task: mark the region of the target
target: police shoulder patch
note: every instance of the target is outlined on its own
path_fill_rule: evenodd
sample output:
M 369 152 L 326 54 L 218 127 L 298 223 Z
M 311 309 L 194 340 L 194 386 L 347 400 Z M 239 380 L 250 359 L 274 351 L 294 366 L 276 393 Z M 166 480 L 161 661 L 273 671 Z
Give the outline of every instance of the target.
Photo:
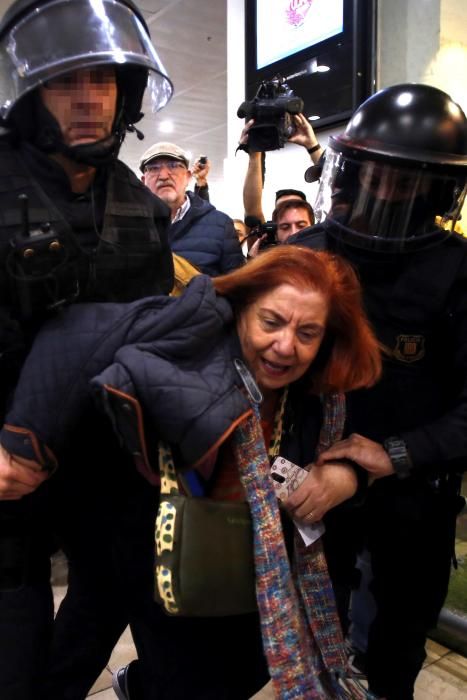
M 396 345 L 393 351 L 393 357 L 401 362 L 410 363 L 415 362 L 423 358 L 425 354 L 425 337 L 421 335 L 413 335 L 403 334 L 396 337 Z

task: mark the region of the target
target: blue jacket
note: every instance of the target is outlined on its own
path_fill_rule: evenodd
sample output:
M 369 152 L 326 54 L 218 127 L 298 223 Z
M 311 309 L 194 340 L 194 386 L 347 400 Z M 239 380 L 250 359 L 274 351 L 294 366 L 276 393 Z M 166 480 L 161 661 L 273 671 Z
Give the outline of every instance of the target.
M 92 389 L 98 402 L 110 417 L 114 428 L 144 474 L 149 478 L 151 471 L 148 454 L 156 432 L 169 442 L 177 445 L 180 462 L 189 465 L 200 459 L 211 447 L 224 439 L 241 419 L 252 411 L 249 402 L 240 389 L 242 380 L 232 361 L 242 355 L 234 330 L 232 309 L 226 299 L 217 296 L 208 277 L 201 275 L 194 278 L 182 297 L 150 297 L 127 304 L 75 304 L 41 330 L 25 363 L 1 436 L 1 443 L 13 453 L 51 464 L 51 451 L 59 460 L 72 430 L 85 410 Z
M 197 267 L 205 274 L 216 276 L 227 272 L 243 265 L 244 260 L 232 220 L 224 213 L 217 210 L 213 205 L 191 192 L 187 192 L 191 205 L 188 211 L 181 221 L 171 225 L 169 229 L 169 241 L 172 251 L 184 257 Z
M 156 296 L 125 304 L 75 304 L 42 328 L 26 361 L 4 426 L 0 433 L 0 444 L 11 453 L 35 460 L 50 468 L 60 461 L 73 431 L 88 406 L 91 393 L 110 419 L 120 441 L 131 454 L 139 471 L 153 484 L 157 463 L 154 459 L 154 451 L 160 438 L 176 447 L 177 467 L 185 468 L 200 462 L 213 448 L 217 448 L 252 411 L 251 400 L 257 400 L 254 382 L 244 364 L 231 306 L 225 298 L 217 296 L 208 277 L 200 274 L 193 279 L 180 298 Z M 321 397 L 309 394 L 305 383 L 298 381 L 290 386 L 280 453 L 301 466 L 313 462 L 323 417 Z

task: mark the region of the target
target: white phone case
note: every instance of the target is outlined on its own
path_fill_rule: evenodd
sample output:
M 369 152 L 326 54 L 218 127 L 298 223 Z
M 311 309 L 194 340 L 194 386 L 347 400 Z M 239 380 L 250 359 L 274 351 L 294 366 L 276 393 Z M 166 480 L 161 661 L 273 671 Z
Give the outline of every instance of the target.
M 296 465 L 283 457 L 277 457 L 274 462 L 271 468 L 271 476 L 273 480 L 276 495 L 279 500 L 286 500 L 298 487 L 306 477 L 308 475 L 308 471 Z

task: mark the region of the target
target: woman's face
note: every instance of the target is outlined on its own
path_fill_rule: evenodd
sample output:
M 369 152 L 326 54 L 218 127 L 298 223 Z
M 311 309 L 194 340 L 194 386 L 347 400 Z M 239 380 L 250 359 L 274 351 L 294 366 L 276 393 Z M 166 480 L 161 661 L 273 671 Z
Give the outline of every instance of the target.
M 238 332 L 244 357 L 254 375 L 259 387 L 264 391 L 279 389 L 303 376 L 310 366 L 317 354 L 324 336 L 328 312 L 328 302 L 321 292 L 310 290 L 302 290 L 290 284 L 283 284 L 260 296 L 240 314 L 237 325 Z

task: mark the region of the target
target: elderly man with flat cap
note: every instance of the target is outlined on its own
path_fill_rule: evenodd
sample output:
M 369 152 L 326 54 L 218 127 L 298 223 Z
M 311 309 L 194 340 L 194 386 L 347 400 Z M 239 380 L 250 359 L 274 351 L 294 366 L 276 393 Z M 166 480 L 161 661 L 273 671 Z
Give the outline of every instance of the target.
M 189 156 L 183 149 L 173 143 L 159 142 L 151 146 L 141 157 L 140 168 L 143 174 L 142 179 L 149 189 L 169 206 L 171 213 L 171 225 L 169 229 L 169 241 L 172 251 L 187 259 L 204 273 L 213 276 L 225 273 L 243 264 L 243 258 L 232 220 L 225 214 L 219 211 L 211 204 L 194 193 L 186 191 L 192 175 Z

